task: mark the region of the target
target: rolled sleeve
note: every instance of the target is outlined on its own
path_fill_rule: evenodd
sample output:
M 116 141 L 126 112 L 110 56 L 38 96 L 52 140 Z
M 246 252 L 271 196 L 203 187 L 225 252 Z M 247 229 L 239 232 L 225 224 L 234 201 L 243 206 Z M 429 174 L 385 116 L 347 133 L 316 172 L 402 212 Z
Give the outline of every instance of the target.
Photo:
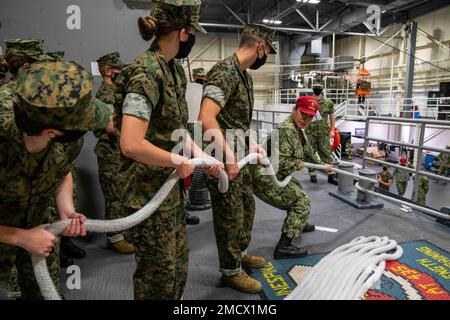
M 152 112 L 152 106 L 147 97 L 139 94 L 133 93 L 128 93 L 123 104 L 122 112 L 124 115 L 128 115 L 133 116 L 150 121 Z
M 227 101 L 224 91 L 220 88 L 216 86 L 212 85 L 207 85 L 204 91 L 203 98 L 208 98 L 214 101 L 222 108 L 224 107 Z

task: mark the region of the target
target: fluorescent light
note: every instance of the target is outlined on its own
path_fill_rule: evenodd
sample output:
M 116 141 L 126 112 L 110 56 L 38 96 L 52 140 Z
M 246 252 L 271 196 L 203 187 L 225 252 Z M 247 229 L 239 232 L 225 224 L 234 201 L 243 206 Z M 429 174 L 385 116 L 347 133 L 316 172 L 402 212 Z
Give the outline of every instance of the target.
M 296 2 L 300 2 L 313 4 L 317 4 L 321 2 L 320 0 L 296 0 Z
M 265 19 L 264 18 L 263 23 L 269 23 L 269 19 Z

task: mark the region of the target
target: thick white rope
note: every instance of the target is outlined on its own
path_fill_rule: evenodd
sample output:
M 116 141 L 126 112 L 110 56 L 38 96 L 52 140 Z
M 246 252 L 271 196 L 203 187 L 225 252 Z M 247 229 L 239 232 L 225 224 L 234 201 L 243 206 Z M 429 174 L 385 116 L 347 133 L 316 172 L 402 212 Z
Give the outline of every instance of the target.
M 402 248 L 398 246 L 396 242 L 385 237 L 381 238 L 377 237 L 358 237 L 349 243 L 338 248 L 325 257 L 314 267 L 310 271 L 303 281 L 299 285 L 285 300 L 345 300 L 362 299 L 367 291 L 380 279 L 385 268 L 386 262 L 399 259 L 403 253 Z
M 158 208 L 168 195 L 180 178 L 175 171 L 174 171 L 147 205 L 132 215 L 125 218 L 114 220 L 94 220 L 88 219 L 85 223 L 86 230 L 90 232 L 102 233 L 119 232 L 132 228 L 150 217 Z M 32 255 L 32 263 L 36 279 L 42 294 L 46 300 L 62 300 L 50 276 L 47 266 L 45 257 L 41 257 Z M 239 170 L 249 163 L 253 163 L 259 160 L 267 169 L 270 175 L 271 180 L 277 188 L 286 187 L 292 177 L 288 177 L 282 182 L 278 181 L 270 161 L 259 154 L 250 154 L 238 163 Z M 46 229 L 58 237 L 71 222 L 71 219 L 59 221 L 48 226 Z M 225 171 L 221 170 L 219 178 L 219 184 L 218 188 L 221 193 L 226 193 L 228 190 L 228 177 Z M 191 163 L 197 166 L 211 166 L 219 162 L 212 159 L 191 159 Z

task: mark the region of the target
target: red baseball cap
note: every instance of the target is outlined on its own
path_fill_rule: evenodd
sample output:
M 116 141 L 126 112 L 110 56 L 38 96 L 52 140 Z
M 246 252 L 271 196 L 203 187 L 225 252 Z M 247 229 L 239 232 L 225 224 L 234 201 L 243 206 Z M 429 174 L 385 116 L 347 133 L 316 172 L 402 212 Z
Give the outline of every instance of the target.
M 319 104 L 315 98 L 311 96 L 303 96 L 299 98 L 298 98 L 296 102 L 296 106 L 300 109 L 301 112 L 312 116 L 316 116 L 316 113 L 319 108 Z
M 402 164 L 406 164 L 407 162 L 407 158 L 402 157 L 401 159 L 400 157 L 400 163 Z

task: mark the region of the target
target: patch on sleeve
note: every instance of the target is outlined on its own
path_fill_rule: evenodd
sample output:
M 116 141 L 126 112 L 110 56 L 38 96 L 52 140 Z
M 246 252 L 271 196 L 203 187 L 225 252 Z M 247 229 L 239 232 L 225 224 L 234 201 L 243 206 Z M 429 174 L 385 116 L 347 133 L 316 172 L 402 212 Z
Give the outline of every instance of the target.
M 148 121 L 151 119 L 152 107 L 147 97 L 139 94 L 133 93 L 128 93 L 123 104 L 122 111 L 124 115 L 129 115 L 144 119 Z

